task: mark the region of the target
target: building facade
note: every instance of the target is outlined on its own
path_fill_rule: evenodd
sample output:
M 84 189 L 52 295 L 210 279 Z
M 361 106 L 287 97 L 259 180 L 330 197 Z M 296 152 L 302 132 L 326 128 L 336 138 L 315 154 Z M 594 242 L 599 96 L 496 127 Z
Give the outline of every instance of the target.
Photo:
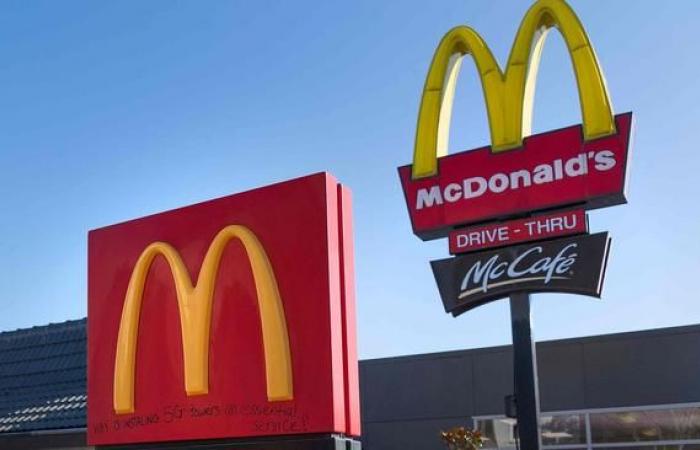
M 700 325 L 581 338 L 537 343 L 541 408 L 542 439 L 545 449 L 578 449 L 691 450 L 700 449 Z M 506 418 L 504 397 L 513 392 L 512 352 L 509 346 L 362 361 L 361 368 L 361 394 L 364 431 L 363 442 L 366 448 L 387 450 L 440 448 L 438 432 L 452 426 L 463 425 L 479 428 L 485 437 L 484 448 L 515 449 L 515 420 Z
M 542 418 L 542 436 L 545 449 L 700 450 L 700 325 L 634 332 L 537 343 Z M 439 431 L 459 425 L 479 428 L 485 437 L 484 448 L 515 449 L 515 421 L 504 416 L 504 397 L 513 392 L 512 354 L 509 346 L 360 361 L 360 373 L 364 448 L 368 450 L 427 450 L 444 448 L 439 438 Z M 0 449 L 85 449 L 86 374 L 85 359 L 86 350 L 85 319 L 23 330 L 0 333 Z

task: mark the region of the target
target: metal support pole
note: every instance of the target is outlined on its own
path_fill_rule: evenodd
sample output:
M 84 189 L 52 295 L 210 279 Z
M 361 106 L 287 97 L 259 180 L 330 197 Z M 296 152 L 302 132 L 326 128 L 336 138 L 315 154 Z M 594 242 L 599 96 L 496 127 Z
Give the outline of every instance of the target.
M 539 425 L 539 399 L 536 356 L 535 344 L 532 338 L 530 315 L 530 296 L 526 293 L 514 293 L 510 295 L 514 364 L 515 394 L 516 398 L 518 431 L 521 450 L 541 450 L 541 441 Z

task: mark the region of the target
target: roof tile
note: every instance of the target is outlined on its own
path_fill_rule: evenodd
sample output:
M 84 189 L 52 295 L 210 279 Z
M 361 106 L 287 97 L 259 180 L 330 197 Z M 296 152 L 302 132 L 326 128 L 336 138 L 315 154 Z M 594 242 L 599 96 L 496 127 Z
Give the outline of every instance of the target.
M 69 428 L 81 428 L 86 426 L 86 319 L 82 319 L 43 326 L 0 333 L 0 433 Z

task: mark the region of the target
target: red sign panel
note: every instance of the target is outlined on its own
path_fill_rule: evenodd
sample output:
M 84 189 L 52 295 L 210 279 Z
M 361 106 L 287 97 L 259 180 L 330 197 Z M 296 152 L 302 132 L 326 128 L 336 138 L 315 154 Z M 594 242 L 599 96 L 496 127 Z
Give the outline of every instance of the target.
M 431 177 L 412 180 L 411 166 L 400 167 L 399 172 L 414 232 L 423 239 L 443 237 L 456 226 L 512 217 L 520 213 L 580 204 L 585 210 L 625 203 L 625 188 L 632 113 L 615 116 L 617 134 L 586 142 L 584 142 L 581 125 L 527 137 L 521 149 L 492 154 L 490 146 L 439 158 L 438 173 Z
M 450 232 L 449 237 L 449 248 L 451 254 L 457 254 L 537 240 L 541 240 L 568 235 L 586 233 L 588 228 L 584 210 L 575 210 L 526 218 L 518 220 L 460 229 Z
M 354 291 L 350 194 L 328 174 L 318 174 L 91 231 L 89 235 L 88 338 L 88 444 L 101 445 L 238 437 L 324 433 L 360 434 L 354 304 Z

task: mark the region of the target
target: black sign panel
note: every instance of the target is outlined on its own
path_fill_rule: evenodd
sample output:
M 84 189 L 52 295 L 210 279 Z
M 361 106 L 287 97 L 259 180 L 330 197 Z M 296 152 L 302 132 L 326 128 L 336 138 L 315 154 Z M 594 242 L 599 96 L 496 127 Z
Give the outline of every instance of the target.
M 586 235 L 508 247 L 496 250 L 474 253 L 431 262 L 432 267 L 446 311 L 456 316 L 468 310 L 486 303 L 506 296 L 513 292 L 565 292 L 600 297 L 609 247 L 610 239 L 606 232 L 590 235 Z

